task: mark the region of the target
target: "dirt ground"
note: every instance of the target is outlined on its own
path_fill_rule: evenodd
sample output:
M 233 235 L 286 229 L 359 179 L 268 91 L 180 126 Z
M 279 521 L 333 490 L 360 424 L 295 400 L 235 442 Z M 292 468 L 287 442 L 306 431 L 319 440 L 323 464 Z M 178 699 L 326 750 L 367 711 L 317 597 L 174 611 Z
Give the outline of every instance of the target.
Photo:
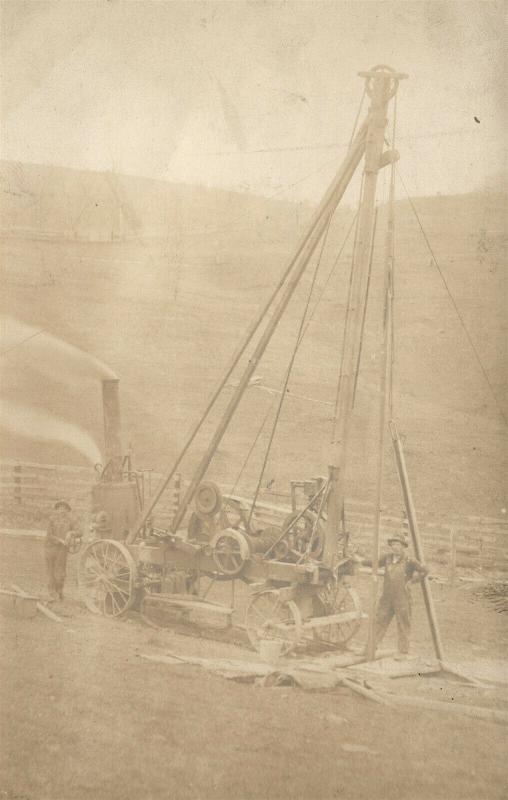
M 505 797 L 508 787 L 505 765 L 507 739 L 505 726 L 450 713 L 383 707 L 340 688 L 326 693 L 240 684 L 191 665 L 172 666 L 144 661 L 139 654 L 172 651 L 182 655 L 254 657 L 247 649 L 203 636 L 193 637 L 170 630 L 159 632 L 146 626 L 136 613 L 115 622 L 86 613 L 77 597 L 74 559 L 70 566 L 66 601 L 53 607 L 64 619 L 60 625 L 42 616 L 23 620 L 4 610 L 0 617 L 3 646 L 1 650 L 2 766 L 0 800 L 201 800 L 284 800 L 291 798 L 326 800 L 339 797 L 414 800 L 487 800 Z M 464 583 L 455 588 L 434 584 L 434 595 L 448 658 L 478 669 L 499 668 L 508 651 L 508 631 L 503 619 L 484 601 L 474 601 L 471 589 Z M 15 581 L 27 590 L 45 592 L 42 542 L 1 535 L 0 581 L 4 588 Z M 411 678 L 390 682 L 406 693 L 445 698 L 452 702 L 508 709 L 508 689 L 499 682 L 491 689 L 474 689 L 437 678 Z M 421 598 L 415 598 L 414 651 L 425 655 L 431 652 Z M 361 594 L 368 594 L 368 578 L 358 577 Z

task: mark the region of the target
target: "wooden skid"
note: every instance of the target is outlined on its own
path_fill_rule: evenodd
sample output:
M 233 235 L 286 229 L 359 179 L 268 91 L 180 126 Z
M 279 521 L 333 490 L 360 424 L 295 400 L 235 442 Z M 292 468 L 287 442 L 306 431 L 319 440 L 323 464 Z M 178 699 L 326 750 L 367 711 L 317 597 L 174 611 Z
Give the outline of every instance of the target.
M 233 608 L 204 600 L 194 596 L 187 597 L 183 595 L 168 595 L 156 593 L 152 595 L 148 594 L 145 597 L 145 601 L 152 599 L 158 603 L 159 602 L 172 607 L 176 607 L 188 610 L 208 611 L 219 614 L 231 616 L 235 612 Z
M 352 611 L 350 612 L 346 612 L 319 617 L 314 617 L 304 621 L 302 626 L 304 630 L 313 629 L 319 627 L 326 627 L 334 624 L 338 624 L 367 618 L 367 615 L 360 611 Z

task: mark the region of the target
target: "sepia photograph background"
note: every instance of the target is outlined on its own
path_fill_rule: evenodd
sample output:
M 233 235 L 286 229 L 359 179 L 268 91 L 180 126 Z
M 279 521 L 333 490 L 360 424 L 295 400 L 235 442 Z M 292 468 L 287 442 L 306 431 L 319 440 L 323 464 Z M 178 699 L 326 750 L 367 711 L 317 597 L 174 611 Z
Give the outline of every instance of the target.
M 277 283 L 348 150 L 352 133 L 369 110 L 361 72 L 383 63 L 405 74 L 390 112 L 386 138 L 401 156 L 396 169 L 393 409 L 404 443 L 414 498 L 424 533 L 459 531 L 467 550 L 463 577 L 493 567 L 496 581 L 506 580 L 507 355 L 506 314 L 506 4 L 501 2 L 285 2 L 5 1 L 1 3 L 0 249 L 1 265 L 0 457 L 2 465 L 1 528 L 27 534 L 1 536 L 0 585 L 7 589 L 16 581 L 32 594 L 46 591 L 42 539 L 52 505 L 63 495 L 89 527 L 91 484 L 105 458 L 101 380 L 119 379 L 123 447 L 153 492 L 181 449 L 250 323 Z M 2 655 L 1 800 L 52 800 L 189 798 L 255 800 L 351 798 L 481 800 L 502 797 L 507 783 L 501 755 L 506 742 L 503 726 L 440 714 L 391 712 L 357 697 L 332 702 L 326 694 L 243 686 L 189 668 L 171 673 L 141 664 L 138 654 L 151 644 L 169 650 L 174 641 L 133 622 L 98 621 L 80 607 L 73 559 L 69 559 L 70 600 L 61 626 L 45 618 L 21 634 L 9 618 Z M 333 418 L 361 174 L 355 175 L 330 225 L 314 287 L 311 268 L 299 287 L 206 473 L 224 492 L 252 496 L 309 291 L 316 289 L 307 326 L 263 476 L 263 499 L 286 504 L 291 481 L 327 473 Z M 379 384 L 389 170 L 379 175 L 372 276 L 346 473 L 353 537 L 370 525 L 378 472 Z M 467 586 L 438 562 L 437 606 L 445 642 L 456 662 L 492 664 L 506 677 L 506 620 Z M 236 372 L 181 467 L 182 481 L 190 479 L 237 384 Z M 383 465 L 383 514 L 402 520 L 405 507 L 391 454 Z M 234 647 L 197 638 L 195 656 L 234 655 Z M 421 598 L 415 621 L 416 650 L 430 652 Z M 165 500 L 154 521 L 165 526 L 171 498 Z M 508 698 L 488 695 L 488 707 L 502 706 Z M 482 549 L 489 535 L 496 544 L 494 556 Z

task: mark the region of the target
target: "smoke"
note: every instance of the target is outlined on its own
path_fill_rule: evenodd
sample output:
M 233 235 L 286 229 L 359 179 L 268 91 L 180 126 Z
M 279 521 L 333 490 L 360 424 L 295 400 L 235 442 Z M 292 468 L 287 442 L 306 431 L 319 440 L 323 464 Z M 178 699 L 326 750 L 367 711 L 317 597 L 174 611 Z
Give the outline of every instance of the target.
M 117 377 L 111 369 L 93 356 L 43 330 L 33 327 L 11 317 L 4 316 L 0 317 L 1 336 L 1 347 L 0 354 L 9 358 L 19 364 L 30 367 L 51 378 L 58 377 L 113 379 Z
M 0 427 L 17 435 L 34 440 L 60 442 L 77 450 L 93 465 L 102 461 L 101 454 L 96 444 L 89 434 L 71 423 L 65 421 L 53 416 L 46 412 L 42 412 L 31 407 L 14 404 L 2 401 L 0 405 Z

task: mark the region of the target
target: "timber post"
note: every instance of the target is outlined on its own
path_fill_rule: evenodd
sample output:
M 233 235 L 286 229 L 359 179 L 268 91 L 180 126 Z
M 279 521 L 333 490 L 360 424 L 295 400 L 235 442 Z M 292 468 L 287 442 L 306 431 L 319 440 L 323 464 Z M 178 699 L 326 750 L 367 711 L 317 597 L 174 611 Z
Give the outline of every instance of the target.
M 449 549 L 449 582 L 451 586 L 455 585 L 456 576 L 457 556 L 457 541 L 456 532 L 454 527 L 450 528 L 449 538 L 450 542 Z
M 22 469 L 22 465 L 18 463 L 14 466 L 13 470 L 14 486 L 14 499 L 16 504 L 22 504 L 22 482 L 21 477 Z
M 358 236 L 353 265 L 351 290 L 350 315 L 344 336 L 342 369 L 340 376 L 340 386 L 337 418 L 334 425 L 329 472 L 337 477 L 331 483 L 327 512 L 326 538 L 328 542 L 323 555 L 324 566 L 332 566 L 328 554 L 331 550 L 339 529 L 345 497 L 345 471 L 347 443 L 354 400 L 355 385 L 362 340 L 362 321 L 366 295 L 375 221 L 375 203 L 378 172 L 391 161 L 383 156 L 388 104 L 397 91 L 399 81 L 407 76 L 384 66 L 379 66 L 359 74 L 366 79 L 366 91 L 371 99 L 366 140 L 363 185 L 358 221 Z M 374 547 L 373 560 L 373 574 L 378 575 L 378 550 Z

